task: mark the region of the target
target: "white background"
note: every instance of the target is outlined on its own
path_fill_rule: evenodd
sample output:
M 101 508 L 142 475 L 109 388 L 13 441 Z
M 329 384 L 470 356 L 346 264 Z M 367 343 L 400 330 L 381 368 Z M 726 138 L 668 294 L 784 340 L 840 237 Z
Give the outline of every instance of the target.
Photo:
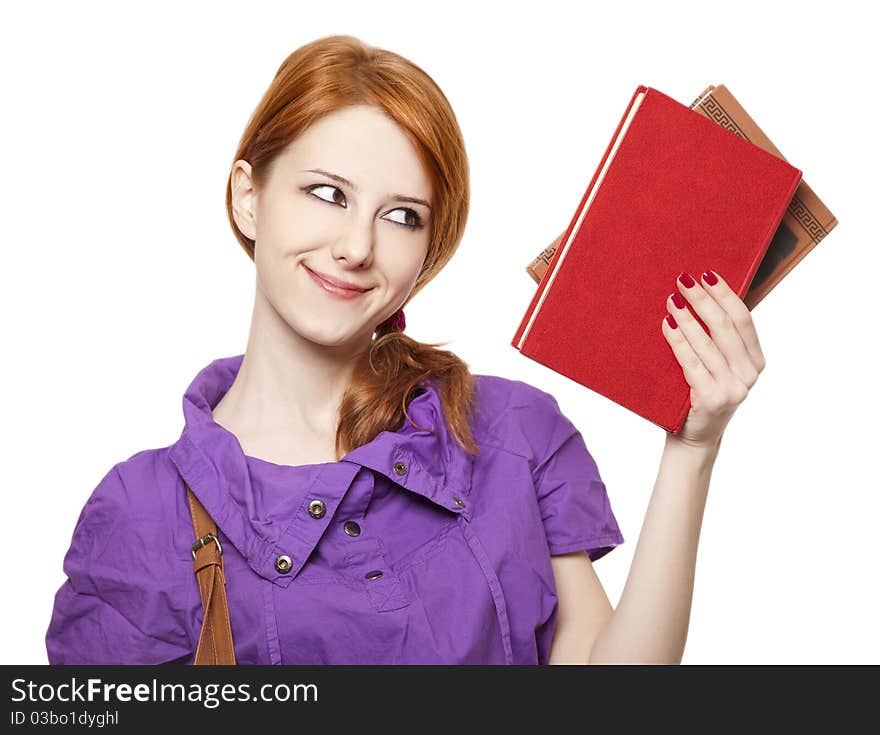
M 870 24 L 853 3 L 560 3 L 352 3 L 336 1 L 307 3 L 21 3 L 2 12 L 3 132 L 2 386 L 3 512 L 0 554 L 5 592 L 0 643 L 3 663 L 46 663 L 44 639 L 76 517 L 95 486 L 112 465 L 143 449 L 171 445 L 182 430 L 181 396 L 197 371 L 215 358 L 244 352 L 253 300 L 254 267 L 232 236 L 223 206 L 226 179 L 243 126 L 286 55 L 319 36 L 345 32 L 404 55 L 430 73 L 449 97 L 465 136 L 472 176 L 471 214 L 460 250 L 445 270 L 407 309 L 407 332 L 423 342 L 445 341 L 474 371 L 524 380 L 554 394 L 597 460 L 626 541 L 595 566 L 615 606 L 627 576 L 659 464 L 664 430 L 518 353 L 509 343 L 536 287 L 525 265 L 566 227 L 636 85 L 649 84 L 687 105 L 709 84 L 725 84 L 832 210 L 841 223 L 753 312 L 768 366 L 729 425 L 712 479 L 701 537 L 685 663 L 878 663 L 878 591 L 877 348 L 877 52 Z

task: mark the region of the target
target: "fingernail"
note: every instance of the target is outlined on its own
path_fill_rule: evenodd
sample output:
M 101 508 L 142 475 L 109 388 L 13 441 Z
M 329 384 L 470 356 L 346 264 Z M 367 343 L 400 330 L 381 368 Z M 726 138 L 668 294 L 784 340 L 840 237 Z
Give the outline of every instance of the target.
M 683 297 L 680 293 L 676 292 L 670 295 L 673 302 L 677 308 L 681 309 L 685 308 L 685 301 Z
M 691 276 L 686 272 L 680 273 L 679 280 L 685 287 L 689 288 L 695 285 L 695 282 Z
M 712 271 L 705 271 L 702 276 L 705 281 L 710 285 L 715 285 L 718 281 L 716 274 Z
M 677 324 L 676 321 L 672 315 L 673 314 L 667 314 L 666 318 L 667 322 L 672 329 L 677 328 Z

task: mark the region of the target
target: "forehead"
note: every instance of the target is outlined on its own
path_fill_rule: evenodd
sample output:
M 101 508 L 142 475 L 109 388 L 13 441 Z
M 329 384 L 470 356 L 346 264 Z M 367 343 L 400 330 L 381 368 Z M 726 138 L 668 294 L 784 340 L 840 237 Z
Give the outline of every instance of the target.
M 320 118 L 289 144 L 278 161 L 287 172 L 299 173 L 307 169 L 321 168 L 349 179 L 362 191 L 375 191 L 382 194 L 393 191 L 426 199 L 430 197 L 430 181 L 418 155 L 417 149 L 404 130 L 380 109 L 366 106 L 355 106 L 335 111 Z

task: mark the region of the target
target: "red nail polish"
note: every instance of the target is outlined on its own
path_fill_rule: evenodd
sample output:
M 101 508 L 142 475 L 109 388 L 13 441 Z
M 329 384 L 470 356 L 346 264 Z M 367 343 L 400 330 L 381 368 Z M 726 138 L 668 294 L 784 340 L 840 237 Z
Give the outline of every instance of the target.
M 705 271 L 703 274 L 703 279 L 710 285 L 715 285 L 718 281 L 717 277 L 713 271 Z
M 695 282 L 691 276 L 686 272 L 682 272 L 679 277 L 679 281 L 686 287 L 689 288 L 695 285 Z
M 671 295 L 671 297 L 673 302 L 677 308 L 681 309 L 685 309 L 685 301 L 683 297 L 680 293 L 676 292 Z
M 667 314 L 666 318 L 667 322 L 672 329 L 677 328 L 677 324 L 676 321 L 672 315 L 673 314 Z

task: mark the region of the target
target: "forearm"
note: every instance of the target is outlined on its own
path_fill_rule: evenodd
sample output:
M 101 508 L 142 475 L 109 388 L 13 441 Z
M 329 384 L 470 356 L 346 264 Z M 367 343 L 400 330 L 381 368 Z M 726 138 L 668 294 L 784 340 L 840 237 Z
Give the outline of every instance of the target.
M 692 599 L 697 548 L 712 469 L 719 448 L 704 450 L 688 446 L 667 437 L 657 477 L 636 548 L 630 571 L 616 609 L 595 640 L 591 652 L 590 663 L 639 663 L 680 664 L 686 642 Z

